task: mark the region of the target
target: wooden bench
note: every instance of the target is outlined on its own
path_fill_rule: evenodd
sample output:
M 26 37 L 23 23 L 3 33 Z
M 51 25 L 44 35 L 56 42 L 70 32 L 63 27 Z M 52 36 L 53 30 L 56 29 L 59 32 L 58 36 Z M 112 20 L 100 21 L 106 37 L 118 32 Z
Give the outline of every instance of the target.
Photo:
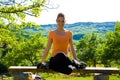
M 117 68 L 101 67 L 87 67 L 84 69 L 77 70 L 75 69 L 74 68 L 73 73 L 102 73 L 102 75 L 105 74 L 109 75 L 112 74 L 120 74 L 120 70 Z M 9 71 L 14 72 L 41 72 L 54 73 L 55 71 L 48 69 L 37 69 L 37 67 L 35 66 L 10 66 L 9 69 Z M 94 79 L 95 80 L 104 80 L 103 78 L 101 79 L 96 79 L 98 78 Z M 109 80 L 110 79 L 105 79 L 105 80 Z

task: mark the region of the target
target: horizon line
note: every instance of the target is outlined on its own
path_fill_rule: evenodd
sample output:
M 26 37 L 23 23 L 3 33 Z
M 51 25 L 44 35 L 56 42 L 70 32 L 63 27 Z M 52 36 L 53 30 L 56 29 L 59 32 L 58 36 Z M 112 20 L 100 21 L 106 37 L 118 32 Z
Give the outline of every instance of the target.
M 120 21 L 102 21 L 104 22 L 98 21 L 83 21 L 82 22 L 78 22 L 68 23 L 64 23 L 66 24 L 64 25 L 69 24 L 82 23 L 104 23 L 115 22 L 115 23 Z M 44 24 L 39 24 L 42 25 L 47 25 L 54 24 L 55 25 L 57 23 L 46 23 Z

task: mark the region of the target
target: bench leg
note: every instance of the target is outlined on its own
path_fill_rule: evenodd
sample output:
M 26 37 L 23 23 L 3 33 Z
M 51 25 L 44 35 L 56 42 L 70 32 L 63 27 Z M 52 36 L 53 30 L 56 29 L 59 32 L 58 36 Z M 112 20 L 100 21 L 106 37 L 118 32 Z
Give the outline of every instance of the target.
M 14 75 L 13 80 L 33 80 L 32 77 L 32 73 L 30 72 L 18 72 L 14 73 Z
M 15 72 L 13 75 L 13 80 L 44 80 L 41 76 L 34 74 L 31 72 Z
M 109 80 L 109 74 L 97 73 L 95 73 L 94 78 L 94 80 Z

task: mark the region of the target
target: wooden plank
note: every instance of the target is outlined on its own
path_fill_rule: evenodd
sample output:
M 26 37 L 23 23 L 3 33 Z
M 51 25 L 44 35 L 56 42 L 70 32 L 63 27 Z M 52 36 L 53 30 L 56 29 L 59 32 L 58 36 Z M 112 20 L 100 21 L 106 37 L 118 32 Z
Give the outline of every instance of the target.
M 114 74 L 119 74 L 120 72 L 120 70 L 117 68 L 103 67 L 87 67 L 84 69 L 77 70 L 75 69 L 72 71 L 75 73 L 81 73 L 79 72 L 86 73 L 101 73 Z M 54 73 L 55 71 L 48 69 L 37 69 L 37 67 L 35 66 L 10 66 L 9 69 L 9 71 L 14 72 L 28 72 L 32 71 L 33 72 L 45 72 Z
M 73 72 L 77 73 L 78 72 L 91 73 L 101 73 L 114 74 L 119 74 L 120 72 L 118 68 L 114 68 L 104 67 L 88 67 L 83 70 L 74 70 Z
M 37 67 L 35 66 L 10 66 L 8 70 L 12 72 L 47 72 L 54 73 L 55 71 L 48 69 L 37 69 Z

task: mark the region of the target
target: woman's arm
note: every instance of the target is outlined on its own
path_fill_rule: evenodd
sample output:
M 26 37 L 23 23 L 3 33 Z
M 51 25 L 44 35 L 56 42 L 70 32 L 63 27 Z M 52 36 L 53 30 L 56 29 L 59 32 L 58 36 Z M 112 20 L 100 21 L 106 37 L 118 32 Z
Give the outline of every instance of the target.
M 46 59 L 47 56 L 52 44 L 52 39 L 48 38 L 48 41 L 47 46 L 44 52 L 43 51 L 43 56 L 41 62 L 42 63 L 44 63 Z
M 78 58 L 77 58 L 75 50 L 74 50 L 72 38 L 71 37 L 69 41 L 70 45 L 70 50 L 74 59 L 78 61 Z

